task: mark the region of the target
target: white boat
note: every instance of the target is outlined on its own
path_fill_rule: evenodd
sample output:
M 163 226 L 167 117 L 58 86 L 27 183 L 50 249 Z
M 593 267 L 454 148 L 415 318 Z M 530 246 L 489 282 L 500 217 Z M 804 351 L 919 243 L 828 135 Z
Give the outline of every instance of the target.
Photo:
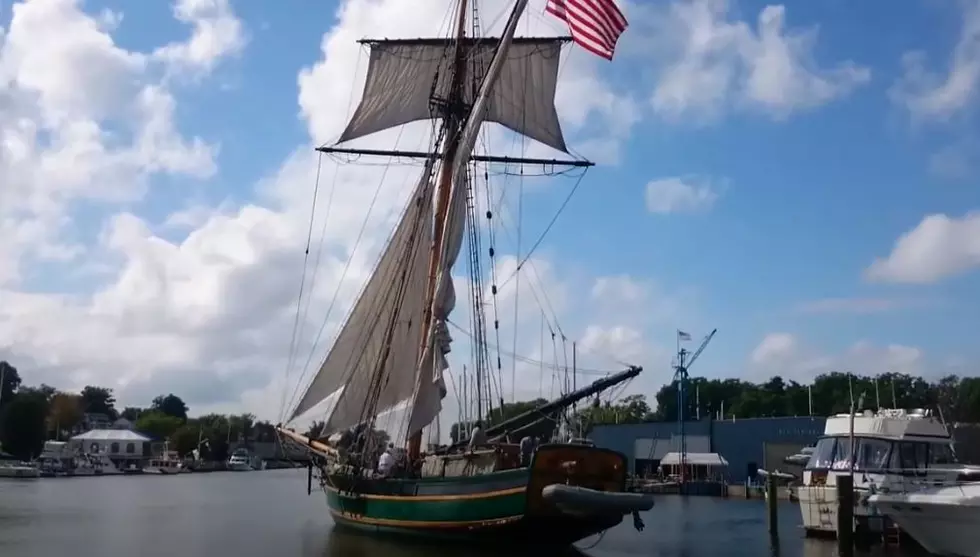
M 810 459 L 815 448 L 811 446 L 801 449 L 799 453 L 785 457 L 783 461 L 787 464 L 801 466 L 806 466 Z
M 106 455 L 98 454 L 83 454 L 74 458 L 74 467 L 68 475 L 73 476 L 89 476 L 118 475 L 123 473 Z
M 10 460 L 0 460 L 0 478 L 9 479 L 36 479 L 40 477 L 40 471 L 37 467 L 27 463 Z
M 940 485 L 955 483 L 963 466 L 956 464 L 950 433 L 942 422 L 923 410 L 910 411 L 891 409 L 883 409 L 876 412 L 866 411 L 854 414 L 854 488 L 856 492 L 854 512 L 856 527 L 875 533 L 885 527 L 881 512 L 867 499 L 875 492 L 907 493 L 921 489 L 924 484 Z M 850 413 L 843 413 L 827 419 L 824 435 L 817 443 L 804 470 L 802 485 L 796 488 L 805 531 L 809 534 L 837 535 L 837 478 L 851 473 Z
M 148 462 L 143 468 L 144 473 L 167 475 L 175 475 L 186 471 L 182 461 L 178 457 L 177 452 L 165 450 L 160 457 L 151 459 Z
M 233 471 L 252 471 L 251 459 L 246 449 L 236 449 L 229 458 L 227 462 L 227 469 Z
M 980 557 L 980 481 L 953 486 L 931 487 L 910 493 L 881 493 L 872 495 L 869 499 L 878 509 L 898 525 L 901 529 L 932 554 L 952 557 Z

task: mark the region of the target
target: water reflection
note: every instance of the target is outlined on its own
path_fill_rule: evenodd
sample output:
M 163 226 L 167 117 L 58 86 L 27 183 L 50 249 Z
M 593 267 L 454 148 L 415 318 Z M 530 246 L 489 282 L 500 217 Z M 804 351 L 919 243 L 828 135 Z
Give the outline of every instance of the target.
M 335 525 L 329 532 L 324 556 L 333 557 L 378 557 L 382 556 L 401 557 L 500 557 L 504 555 L 508 557 L 541 557 L 543 553 L 532 548 L 508 548 L 505 552 L 498 548 L 491 548 L 459 543 L 449 545 L 413 539 L 397 538 L 370 534 Z M 588 557 L 577 548 L 557 553 L 548 550 L 548 554 L 563 557 Z

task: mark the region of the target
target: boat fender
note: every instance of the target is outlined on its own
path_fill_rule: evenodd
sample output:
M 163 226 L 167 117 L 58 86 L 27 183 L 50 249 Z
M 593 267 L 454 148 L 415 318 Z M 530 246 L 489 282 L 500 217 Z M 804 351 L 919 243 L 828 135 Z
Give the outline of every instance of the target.
M 634 527 L 638 532 L 642 532 L 645 526 L 639 514 L 639 511 L 634 510 L 632 513 Z

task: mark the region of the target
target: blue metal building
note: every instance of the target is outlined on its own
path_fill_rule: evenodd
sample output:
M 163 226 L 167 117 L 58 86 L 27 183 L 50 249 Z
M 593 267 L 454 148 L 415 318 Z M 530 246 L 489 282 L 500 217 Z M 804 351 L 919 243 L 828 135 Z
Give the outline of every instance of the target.
M 784 417 L 725 420 L 707 419 L 685 423 L 687 453 L 718 453 L 728 461 L 729 481 L 742 483 L 754 469 L 767 466 L 767 454 L 772 461 L 775 455 L 792 454 L 805 446 L 813 444 L 824 431 L 825 417 Z M 677 422 L 652 422 L 648 423 L 596 426 L 590 436 L 597 446 L 616 450 L 628 456 L 631 473 L 640 474 L 657 467 L 661 458 L 668 452 L 680 452 L 679 426 Z

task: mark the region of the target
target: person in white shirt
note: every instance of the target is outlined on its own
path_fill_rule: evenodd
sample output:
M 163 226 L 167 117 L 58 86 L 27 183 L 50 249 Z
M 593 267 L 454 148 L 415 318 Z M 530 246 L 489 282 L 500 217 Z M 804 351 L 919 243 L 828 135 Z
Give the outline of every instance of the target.
M 394 463 L 393 448 L 393 444 L 389 443 L 387 448 L 381 455 L 378 464 L 378 473 L 386 477 L 390 473 Z
M 487 438 L 482 429 L 482 421 L 477 421 L 470 435 L 468 446 L 471 451 L 487 443 Z

